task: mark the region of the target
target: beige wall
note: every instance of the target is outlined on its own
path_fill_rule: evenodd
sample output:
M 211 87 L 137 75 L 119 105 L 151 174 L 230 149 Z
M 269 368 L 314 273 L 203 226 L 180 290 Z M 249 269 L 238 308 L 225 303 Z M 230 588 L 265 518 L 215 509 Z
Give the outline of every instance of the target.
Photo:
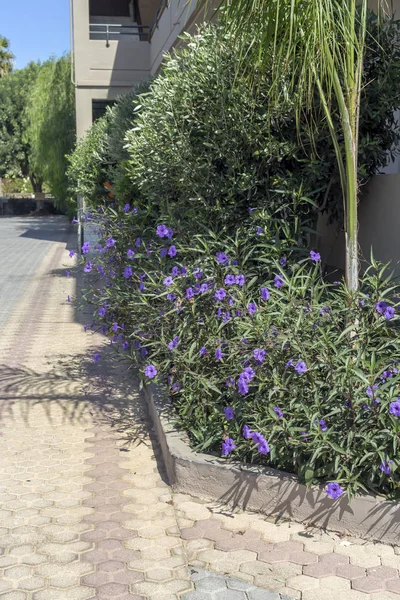
M 359 241 L 362 258 L 368 261 L 372 247 L 375 258 L 383 262 L 392 261 L 396 273 L 400 275 L 400 247 L 400 174 L 376 175 L 364 189 L 359 204 Z M 345 245 L 344 234 L 337 225 L 328 226 L 326 217 L 321 217 L 318 224 L 319 246 L 323 259 L 331 266 L 344 269 L 345 259 Z
M 219 0 L 204 0 L 200 2 L 197 0 L 170 0 L 169 6 L 163 13 L 152 39 L 150 60 L 151 64 L 151 74 L 155 74 L 160 68 L 165 53 L 170 51 L 173 47 L 179 45 L 178 37 L 185 31 L 195 34 L 196 26 L 212 15 L 216 6 L 219 4 Z
M 108 48 L 105 40 L 89 40 L 89 0 L 72 0 L 73 8 L 72 21 L 73 25 L 75 78 L 76 89 L 77 135 L 82 136 L 92 123 L 92 99 L 113 99 L 120 94 L 128 92 L 134 83 L 147 79 L 159 69 L 164 56 L 175 44 L 179 35 L 186 29 L 194 29 L 194 23 L 204 20 L 204 9 L 194 0 L 189 3 L 185 0 L 170 0 L 169 6 L 165 8 L 150 43 L 134 37 L 125 38 L 120 41 L 110 39 Z M 154 19 L 156 10 L 162 0 L 143 0 L 139 3 L 143 25 L 150 25 Z M 106 22 L 103 18 L 95 17 L 94 22 Z M 116 18 L 109 18 L 107 22 L 112 23 Z
M 79 137 L 92 125 L 92 99 L 113 99 L 120 94 L 128 92 L 133 84 L 148 78 L 150 71 L 150 44 L 134 36 L 120 41 L 110 40 L 108 48 L 105 40 L 90 40 L 89 33 L 89 0 L 73 0 L 74 74 L 76 89 L 77 133 Z M 116 21 L 111 18 L 109 22 Z M 98 16 L 95 20 L 99 22 Z

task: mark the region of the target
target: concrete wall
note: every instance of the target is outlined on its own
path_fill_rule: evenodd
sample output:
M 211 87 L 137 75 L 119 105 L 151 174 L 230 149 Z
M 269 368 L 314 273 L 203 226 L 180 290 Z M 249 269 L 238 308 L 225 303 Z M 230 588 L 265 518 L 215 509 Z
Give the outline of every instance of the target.
M 219 3 L 219 0 L 205 0 L 199 3 L 198 0 L 170 0 L 169 7 L 164 10 L 152 39 L 150 60 L 151 66 L 151 75 L 155 74 L 160 68 L 164 55 L 174 47 L 180 45 L 178 37 L 185 31 L 191 33 L 195 33 L 197 25 L 210 18 L 213 14 L 216 7 Z
M 113 99 L 120 94 L 128 92 L 133 84 L 149 77 L 150 69 L 150 44 L 146 41 L 142 41 L 137 37 L 130 36 L 119 41 L 110 39 L 108 48 L 105 40 L 91 40 L 89 34 L 89 0 L 73 0 L 74 72 L 76 88 L 77 129 L 78 137 L 82 136 L 92 123 L 92 100 Z M 93 20 L 99 22 L 99 18 L 97 17 Z M 112 17 L 109 22 L 116 21 Z M 103 18 L 103 23 L 107 22 Z
M 383 262 L 392 261 L 396 273 L 400 275 L 400 247 L 400 174 L 376 175 L 364 189 L 359 204 L 359 240 L 361 255 L 365 260 L 369 260 L 372 247 L 375 258 Z M 326 217 L 321 217 L 318 224 L 319 247 L 324 260 L 329 265 L 344 270 L 345 260 L 345 243 L 344 234 L 337 225 L 328 226 Z

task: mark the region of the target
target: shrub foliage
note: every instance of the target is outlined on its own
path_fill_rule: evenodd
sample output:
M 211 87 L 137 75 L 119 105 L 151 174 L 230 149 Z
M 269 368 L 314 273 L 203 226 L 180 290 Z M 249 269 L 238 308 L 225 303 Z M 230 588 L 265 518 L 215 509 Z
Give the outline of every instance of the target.
M 179 425 L 187 431 L 194 448 L 295 472 L 307 485 L 328 482 L 327 493 L 335 499 L 345 486 L 351 495 L 366 488 L 390 496 L 397 496 L 400 402 L 397 398 L 400 352 L 397 310 L 399 289 L 383 267 L 372 260 L 357 294 L 350 294 L 342 282 L 331 284 L 324 280 L 319 253 L 307 249 L 316 210 L 327 207 L 334 215 L 340 205 L 335 197 L 336 163 L 323 120 L 316 138 L 309 135 L 304 115 L 304 141 L 298 140 L 290 98 L 283 98 L 278 115 L 268 111 L 268 79 L 251 88 L 245 76 L 237 73 L 234 49 L 221 29 L 210 27 L 197 36 L 186 38 L 186 47 L 167 60 L 163 73 L 151 84 L 148 92 L 122 99 L 79 143 L 70 160 L 71 191 L 85 194 L 102 229 L 101 240 L 95 248 L 83 245 L 84 271 L 90 275 L 85 298 L 95 306 L 93 326 L 109 336 L 114 347 L 138 365 L 145 379 L 159 381 L 173 398 Z M 387 116 L 390 102 L 373 110 L 365 102 L 362 116 L 382 125 L 378 135 L 363 138 L 361 167 L 366 177 L 376 169 L 397 134 Z M 367 58 L 367 73 L 390 71 L 392 58 Z M 392 85 L 383 77 L 377 85 Z

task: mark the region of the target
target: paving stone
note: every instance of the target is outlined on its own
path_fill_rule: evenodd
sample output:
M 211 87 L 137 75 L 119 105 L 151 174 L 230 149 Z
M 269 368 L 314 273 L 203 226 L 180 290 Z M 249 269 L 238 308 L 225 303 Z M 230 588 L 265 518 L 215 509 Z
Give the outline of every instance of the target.
M 377 579 L 373 577 L 367 577 L 363 578 L 356 579 L 352 581 L 352 585 L 353 589 L 368 593 L 385 590 L 385 580 Z

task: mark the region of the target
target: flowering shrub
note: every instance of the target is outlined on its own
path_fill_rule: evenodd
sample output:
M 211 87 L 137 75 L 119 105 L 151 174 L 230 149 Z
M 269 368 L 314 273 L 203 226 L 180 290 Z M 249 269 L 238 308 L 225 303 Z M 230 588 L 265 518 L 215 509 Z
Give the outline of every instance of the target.
M 195 449 L 287 470 L 307 484 L 326 482 L 326 493 L 334 500 L 346 489 L 351 495 L 363 488 L 394 497 L 398 489 L 398 443 L 400 411 L 398 365 L 400 350 L 397 310 L 397 284 L 386 278 L 385 269 L 374 262 L 363 278 L 360 292 L 351 297 L 342 283 L 324 283 L 319 252 L 307 249 L 316 207 L 336 210 L 336 161 L 324 119 L 313 116 L 319 130 L 310 144 L 308 115 L 304 115 L 304 138 L 299 142 L 291 100 L 285 97 L 278 114 L 271 114 L 268 105 L 268 69 L 253 88 L 238 70 L 234 50 L 222 29 L 208 27 L 167 60 L 163 72 L 152 84 L 148 93 L 131 103 L 124 101 L 106 115 L 79 144 L 70 161 L 71 191 L 84 195 L 97 214 L 102 231 L 102 242 L 93 249 L 87 241 L 82 249 L 82 266 L 90 284 L 84 297 L 95 306 L 92 327 L 103 331 L 114 347 L 138 365 L 145 380 L 160 382 L 172 397 L 180 426 L 186 430 Z M 365 135 L 361 143 L 360 176 L 367 179 L 384 161 L 396 133 L 388 116 L 399 97 L 391 95 L 382 110 L 371 111 L 367 99 L 362 103 L 360 128 L 377 135 Z M 395 80 L 392 67 L 375 48 L 366 54 L 368 78 L 375 83 L 365 87 L 365 94 L 379 94 Z M 374 76 L 386 65 L 384 79 Z M 119 127 L 114 128 L 116 114 L 120 115 Z M 387 30 L 388 43 L 396 36 Z M 92 358 L 101 364 L 101 352 Z
M 352 297 L 342 283 L 327 284 L 322 278 L 319 253 L 294 246 L 302 231 L 295 230 L 295 206 L 282 204 L 277 220 L 262 209 L 254 210 L 233 234 L 201 226 L 201 234 L 180 229 L 180 222 L 154 221 L 146 210 L 108 207 L 101 216 L 105 239 L 86 263 L 84 270 L 90 270 L 92 285 L 85 297 L 96 305 L 93 327 L 102 329 L 116 349 L 131 358 L 141 369 L 145 379 L 161 382 L 168 389 L 179 416 L 179 425 L 187 431 L 194 448 L 255 463 L 265 464 L 294 473 L 307 484 L 330 481 L 326 491 L 334 499 L 346 489 L 352 494 L 363 488 L 394 496 L 397 490 L 397 451 L 400 428 L 400 410 L 398 366 L 400 351 L 396 285 L 386 275 L 385 268 L 374 262 L 363 277 L 361 291 Z

